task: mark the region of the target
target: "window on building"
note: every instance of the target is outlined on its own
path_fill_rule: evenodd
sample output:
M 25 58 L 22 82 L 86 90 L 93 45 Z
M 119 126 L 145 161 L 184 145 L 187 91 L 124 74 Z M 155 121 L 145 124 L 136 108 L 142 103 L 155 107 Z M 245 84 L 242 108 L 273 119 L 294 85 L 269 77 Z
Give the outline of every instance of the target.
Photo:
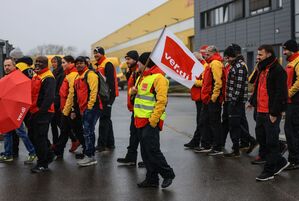
M 283 3 L 283 0 L 278 0 L 278 8 L 282 8 L 283 4 L 282 6 Z
M 299 14 L 299 2 L 297 1 L 295 1 L 295 13 L 298 14 Z
M 200 18 L 201 28 L 205 28 L 213 26 L 218 25 L 232 21 L 236 19 L 244 18 L 244 0 L 237 0 L 227 4 L 223 5 L 223 6 L 212 9 L 208 11 L 206 11 L 200 14 Z
M 250 0 L 250 9 L 251 15 L 259 14 L 263 12 L 269 11 L 271 6 L 270 0 Z
M 233 20 L 239 19 L 244 17 L 244 1 L 242 0 L 238 0 L 233 3 L 233 4 L 235 11 L 233 18 Z

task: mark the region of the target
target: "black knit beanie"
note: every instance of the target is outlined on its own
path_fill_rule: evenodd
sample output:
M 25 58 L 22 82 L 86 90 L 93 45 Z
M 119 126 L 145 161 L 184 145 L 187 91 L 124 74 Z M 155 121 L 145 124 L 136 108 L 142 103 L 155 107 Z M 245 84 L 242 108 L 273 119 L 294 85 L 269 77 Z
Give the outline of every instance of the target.
M 224 51 L 224 56 L 231 57 L 236 57 L 236 53 L 235 49 L 231 46 L 228 46 Z
M 283 46 L 283 48 L 292 52 L 297 52 L 298 50 L 298 45 L 296 41 L 294 40 L 289 40 L 285 42 Z
M 139 58 L 139 62 L 140 62 L 144 65 L 145 65 L 151 53 L 152 52 L 145 52 L 141 54 Z M 154 66 L 155 65 L 153 61 L 150 59 L 147 66 L 146 67 L 150 68 Z
M 129 57 L 130 58 L 136 61 L 138 61 L 139 57 L 139 55 L 137 51 L 135 50 L 131 50 L 133 51 L 129 51 L 126 55 L 125 58 Z

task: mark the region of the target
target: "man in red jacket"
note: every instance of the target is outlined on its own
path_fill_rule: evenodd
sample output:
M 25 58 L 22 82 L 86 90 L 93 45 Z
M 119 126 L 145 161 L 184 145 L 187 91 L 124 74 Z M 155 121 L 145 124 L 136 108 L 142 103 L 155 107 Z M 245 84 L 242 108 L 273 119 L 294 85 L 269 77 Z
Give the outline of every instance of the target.
M 287 76 L 285 71 L 279 63 L 271 45 L 263 45 L 258 48 L 258 53 L 257 58 L 259 62 L 258 65 L 259 70 L 253 94 L 250 101 L 251 105 L 257 108 L 256 124 L 255 131 L 257 140 L 261 146 L 260 149 L 260 154 L 264 155 L 266 159 L 266 164 L 264 165 L 264 169 L 260 175 L 256 177 L 256 181 L 265 181 L 273 179 L 275 175 L 277 175 L 286 168 L 290 164 L 282 156 L 279 149 L 279 135 L 280 129 L 279 127 L 282 113 L 285 109 L 287 100 Z

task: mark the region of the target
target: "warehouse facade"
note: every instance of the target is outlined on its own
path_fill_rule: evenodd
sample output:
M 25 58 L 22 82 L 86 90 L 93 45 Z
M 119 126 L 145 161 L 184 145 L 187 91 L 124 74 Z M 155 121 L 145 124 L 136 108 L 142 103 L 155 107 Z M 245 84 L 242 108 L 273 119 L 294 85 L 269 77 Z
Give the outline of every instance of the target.
M 281 45 L 286 41 L 290 39 L 299 39 L 299 0 L 196 0 L 194 6 L 195 36 L 195 47 L 197 48 L 205 44 L 211 44 L 216 45 L 222 52 L 230 43 L 236 43 L 241 46 L 249 67 L 251 71 L 254 65 L 258 47 L 262 44 L 270 44 L 274 46 L 275 51 L 281 62 L 283 62 L 282 49 Z

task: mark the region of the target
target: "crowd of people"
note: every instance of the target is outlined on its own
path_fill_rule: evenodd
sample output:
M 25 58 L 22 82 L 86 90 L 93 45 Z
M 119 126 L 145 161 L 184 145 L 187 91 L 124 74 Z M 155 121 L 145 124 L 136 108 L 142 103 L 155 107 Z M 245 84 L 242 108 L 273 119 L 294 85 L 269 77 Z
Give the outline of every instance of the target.
M 240 158 L 242 150 L 249 154 L 259 145 L 258 155 L 251 164 L 264 164 L 264 168 L 261 174 L 255 178 L 259 181 L 268 181 L 285 169 L 299 169 L 299 69 L 297 65 L 299 61 L 298 44 L 293 40 L 288 40 L 283 47 L 283 53 L 287 56 L 288 64 L 285 69 L 280 65 L 271 45 L 262 45 L 258 48 L 257 63 L 250 77 L 249 71 L 239 45 L 233 44 L 227 47 L 222 56 L 214 45 L 203 45 L 198 52 L 194 52 L 195 57 L 199 60 L 204 68 L 203 73 L 196 79 L 191 91 L 192 100 L 196 103 L 197 114 L 196 119 L 197 125 L 192 140 L 184 146 L 198 153 L 205 153 L 209 156 L 222 156 L 226 158 Z M 52 66 L 48 65 L 48 58 L 44 56 L 38 56 L 34 63 L 32 58 L 25 56 L 19 58 L 7 57 L 4 62 L 4 70 L 7 75 L 19 70 L 23 72 L 32 82 L 32 105 L 23 122 L 19 128 L 4 135 L 4 150 L 0 157 L 0 162 L 11 162 L 18 154 L 19 137 L 22 139 L 29 155 L 24 164 L 33 164 L 37 158 L 36 164 L 31 169 L 32 173 L 42 173 L 48 171 L 49 164 L 55 160 L 62 159 L 68 139 L 72 141 L 70 152 L 75 152 L 80 145 L 83 153 L 76 153 L 77 164 L 84 167 L 98 164 L 94 153 L 115 149 L 115 145 L 111 113 L 114 101 L 119 94 L 116 73 L 114 66 L 105 56 L 105 50 L 101 47 L 96 47 L 93 51 L 96 63 L 94 68 L 90 63 L 90 59 L 83 56 L 75 58 L 69 55 L 62 58 L 57 56 L 51 59 Z M 162 189 L 171 185 L 175 175 L 160 149 L 159 134 L 162 129 L 166 114 L 167 98 L 169 83 L 164 74 L 150 58 L 151 52 L 144 52 L 140 56 L 136 50 L 131 50 L 125 56 L 128 69 L 126 76 L 128 85 L 127 98 L 127 106 L 131 114 L 129 145 L 125 157 L 116 159 L 119 164 L 136 166 L 139 143 L 141 152 L 142 162 L 137 163 L 139 167 L 145 167 L 147 172 L 144 181 L 137 185 L 141 188 L 159 186 L 159 174 L 163 178 Z M 246 116 L 246 108 L 254 108 L 254 118 L 256 122 L 255 133 L 256 139 L 250 135 L 248 122 Z M 283 156 L 287 146 L 279 140 L 280 122 L 285 114 L 285 131 L 289 155 L 287 161 Z M 232 141 L 232 152 L 224 152 L 228 133 Z M 97 121 L 99 121 L 97 146 L 96 141 L 95 128 Z M 248 92 L 248 83 L 254 84 L 252 95 Z M 50 125 L 52 130 L 52 141 L 47 137 Z
M 259 144 L 259 149 L 258 154 L 251 164 L 263 164 L 264 168 L 260 175 L 256 176 L 256 181 L 266 181 L 272 179 L 284 170 L 291 170 L 299 168 L 299 146 L 298 142 L 299 138 L 299 121 L 298 117 L 299 99 L 299 67 L 297 67 L 299 60 L 298 45 L 295 40 L 288 40 L 283 45 L 283 54 L 286 56 L 288 63 L 284 69 L 279 62 L 271 45 L 262 45 L 258 48 L 257 63 L 251 75 L 249 75 L 245 60 L 241 53 L 241 47 L 236 44 L 232 44 L 225 49 L 222 57 L 215 46 L 211 45 L 205 45 L 200 48 L 199 52 L 194 53 L 197 59 L 201 62 L 205 69 L 203 73 L 197 79 L 191 91 L 191 98 L 195 101 L 197 110 L 197 126 L 191 141 L 184 145 L 185 147 L 193 150 L 198 153 L 206 153 L 210 156 L 215 156 L 220 155 L 226 158 L 238 158 L 241 156 L 240 152 L 251 153 Z M 250 109 L 254 108 L 254 120 L 256 121 L 255 132 L 256 139 L 250 135 L 248 123 L 246 116 L 246 108 Z M 285 117 L 285 123 L 284 128 L 287 144 L 279 140 L 280 124 L 282 117 Z M 229 133 L 233 145 L 232 152 L 224 152 L 228 133 Z M 253 93 L 248 93 L 248 83 L 253 84 Z M 283 156 L 287 149 L 289 153 L 287 161 Z
M 4 62 L 4 70 L 6 75 L 12 74 L 17 71 L 21 71 L 31 80 L 32 90 L 31 94 L 32 104 L 20 128 L 9 132 L 4 135 L 4 150 L 0 157 L 0 162 L 11 162 L 18 154 L 19 136 L 23 141 L 30 155 L 24 164 L 33 164 L 37 158 L 36 164 L 31 169 L 31 173 L 42 173 L 49 170 L 49 164 L 56 160 L 63 159 L 66 145 L 69 138 L 73 141 L 69 152 L 75 152 L 79 146 L 82 146 L 82 153 L 76 153 L 77 164 L 83 167 L 96 165 L 95 152 L 109 151 L 115 148 L 113 128 L 111 117 L 112 106 L 119 93 L 115 68 L 105 55 L 105 50 L 101 47 L 96 47 L 93 51 L 96 63 L 94 68 L 90 63 L 90 59 L 83 56 L 75 58 L 69 55 L 62 57 L 55 56 L 51 60 L 52 66 L 49 66 L 48 58 L 44 56 L 39 56 L 34 60 L 26 55 L 19 58 L 7 57 Z M 150 53 L 146 52 L 139 56 L 138 51 L 131 51 L 125 56 L 129 69 L 127 74 L 128 84 L 128 109 L 132 112 L 130 145 L 128 149 L 128 153 L 125 158 L 119 158 L 118 162 L 127 165 L 136 165 L 138 144 L 140 144 L 143 162 L 139 162 L 139 167 L 145 167 L 147 171 L 146 178 L 143 182 L 138 183 L 138 187 L 158 187 L 159 183 L 158 173 L 164 178 L 162 188 L 170 186 L 175 176 L 174 172 L 167 162 L 160 149 L 159 138 L 159 133 L 162 129 L 165 116 L 165 109 L 167 101 L 168 82 L 163 73 L 150 59 Z M 95 127 L 99 119 L 97 147 L 96 142 Z M 47 137 L 50 125 L 52 130 L 52 141 Z

